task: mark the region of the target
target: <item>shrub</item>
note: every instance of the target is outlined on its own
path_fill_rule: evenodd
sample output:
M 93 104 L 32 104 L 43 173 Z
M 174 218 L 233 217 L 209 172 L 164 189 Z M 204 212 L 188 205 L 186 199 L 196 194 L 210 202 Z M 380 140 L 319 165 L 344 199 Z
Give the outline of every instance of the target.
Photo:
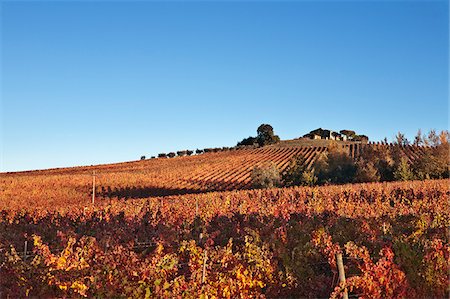
M 318 180 L 317 176 L 315 174 L 315 170 L 313 169 L 305 169 L 301 174 L 300 180 L 300 184 L 304 186 L 311 186 L 309 187 L 316 185 Z
M 175 152 L 170 152 L 168 155 L 169 158 L 172 158 L 176 156 Z
M 167 154 L 165 153 L 162 153 L 158 154 L 158 157 L 161 158 L 166 158 L 167 156 Z
M 259 166 L 255 166 L 252 171 L 251 175 L 252 183 L 255 188 L 270 188 L 275 187 L 280 185 L 281 178 L 280 173 L 277 167 L 274 163 L 266 163 Z
M 146 156 L 141 156 L 140 160 L 145 160 L 146 158 Z

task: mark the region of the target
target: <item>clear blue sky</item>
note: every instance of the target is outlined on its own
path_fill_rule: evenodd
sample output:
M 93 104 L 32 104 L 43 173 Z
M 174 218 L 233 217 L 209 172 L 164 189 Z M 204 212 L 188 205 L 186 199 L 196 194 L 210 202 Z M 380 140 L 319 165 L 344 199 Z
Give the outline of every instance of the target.
M 298 137 L 318 127 L 334 129 L 352 129 L 375 140 L 392 139 L 398 130 L 412 138 L 418 129 L 448 129 L 449 6 L 447 1 L 336 1 L 156 2 L 97 2 L 3 1 L 1 5 L 2 88 L 1 92 L 2 156 L 0 171 L 9 171 L 125 161 L 175 150 L 234 145 L 243 138 L 254 134 L 259 123 L 270 123 L 283 140 Z

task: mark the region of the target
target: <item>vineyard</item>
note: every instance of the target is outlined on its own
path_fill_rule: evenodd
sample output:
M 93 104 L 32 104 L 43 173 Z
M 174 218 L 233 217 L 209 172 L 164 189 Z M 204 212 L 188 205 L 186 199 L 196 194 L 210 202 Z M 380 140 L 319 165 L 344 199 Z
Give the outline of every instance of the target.
M 287 170 L 291 158 L 301 156 L 309 168 L 314 163 L 321 153 L 327 151 L 327 146 L 267 146 L 262 148 L 250 149 L 243 149 L 172 158 L 160 158 L 148 160 L 88 167 L 79 167 L 6 174 L 0 174 L 1 197 L 0 208 L 16 207 L 14 208 L 26 207 L 32 204 L 37 208 L 43 203 L 51 203 L 58 206 L 76 206 L 89 203 L 92 191 L 93 172 L 96 172 L 96 197 L 100 199 L 120 199 L 143 198 L 184 194 L 247 189 L 251 188 L 251 172 L 254 167 L 272 161 L 282 173 Z M 427 149 L 426 147 L 406 146 L 400 148 L 403 155 L 411 161 L 419 158 Z M 380 147 L 388 147 L 393 145 L 375 144 L 365 145 L 356 143 L 345 145 L 349 153 L 354 159 L 363 151 L 365 146 Z
M 336 186 L 277 188 L 273 189 L 229 191 L 124 200 L 113 199 L 96 202 L 92 205 L 64 206 L 64 197 L 57 201 L 58 186 L 44 191 L 55 200 L 37 203 L 41 208 L 36 210 L 26 198 L 14 207 L 4 207 L 0 215 L 0 298 L 55 298 L 74 297 L 129 298 L 341 298 L 346 291 L 349 298 L 447 298 L 449 294 L 449 242 L 447 229 L 450 224 L 449 180 L 424 181 L 357 184 Z M 340 283 L 336 257 L 341 252 L 346 278 L 346 283 Z M 35 188 L 34 197 L 45 190 Z M 178 159 L 185 162 L 188 166 L 191 159 Z
M 160 158 L 116 164 L 0 174 L 0 298 L 64 298 L 69 297 L 134 298 L 343 298 L 345 293 L 350 298 L 444 298 L 450 295 L 449 275 L 450 251 L 448 229 L 450 222 L 449 179 L 435 180 L 279 188 L 252 190 L 251 174 L 254 167 L 271 161 L 282 173 L 288 170 L 292 158 L 301 157 L 306 169 L 311 167 L 322 153 L 329 151 L 327 146 L 284 146 L 278 146 L 229 150 L 182 157 Z M 401 155 L 412 163 L 426 154 L 427 147 L 397 146 Z M 367 147 L 393 147 L 385 144 L 353 144 L 344 147 L 355 161 Z

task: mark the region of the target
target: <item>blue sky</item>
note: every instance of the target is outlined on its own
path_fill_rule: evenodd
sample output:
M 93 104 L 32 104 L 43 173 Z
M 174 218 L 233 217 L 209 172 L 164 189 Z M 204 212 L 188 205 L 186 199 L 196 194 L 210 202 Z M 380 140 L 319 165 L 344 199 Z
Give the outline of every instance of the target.
M 447 1 L 274 1 L 107 2 L 5 1 L 1 4 L 1 152 L 0 171 L 9 171 L 105 163 L 132 160 L 174 150 L 233 145 L 243 138 L 254 134 L 259 123 L 270 123 L 283 140 L 298 137 L 318 127 L 334 129 L 352 129 L 375 140 L 392 139 L 398 130 L 412 138 L 418 129 L 448 129 L 449 7 Z

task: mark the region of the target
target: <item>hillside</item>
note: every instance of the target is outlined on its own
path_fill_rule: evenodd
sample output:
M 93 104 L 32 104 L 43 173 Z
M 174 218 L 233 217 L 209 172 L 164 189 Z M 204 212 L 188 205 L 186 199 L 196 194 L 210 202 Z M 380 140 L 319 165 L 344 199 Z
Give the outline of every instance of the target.
M 84 167 L 65 168 L 37 171 L 0 174 L 1 191 L 3 208 L 29 203 L 39 206 L 41 202 L 56 202 L 66 205 L 88 203 L 91 197 L 92 189 L 93 172 L 96 172 L 96 199 L 107 199 L 116 198 L 120 199 L 139 198 L 219 191 L 247 189 L 251 188 L 251 171 L 256 166 L 269 161 L 275 163 L 282 173 L 286 170 L 291 159 L 296 156 L 304 156 L 309 168 L 323 151 L 327 150 L 327 143 L 314 141 L 307 145 L 299 146 L 302 141 L 296 140 L 284 141 L 279 144 L 258 148 L 233 150 L 189 156 L 170 158 L 159 158 L 140 161 Z M 352 157 L 356 157 L 366 146 L 393 146 L 389 145 L 350 143 L 340 143 L 347 148 Z M 401 149 L 411 162 L 416 159 L 423 153 L 424 148 L 408 146 Z

